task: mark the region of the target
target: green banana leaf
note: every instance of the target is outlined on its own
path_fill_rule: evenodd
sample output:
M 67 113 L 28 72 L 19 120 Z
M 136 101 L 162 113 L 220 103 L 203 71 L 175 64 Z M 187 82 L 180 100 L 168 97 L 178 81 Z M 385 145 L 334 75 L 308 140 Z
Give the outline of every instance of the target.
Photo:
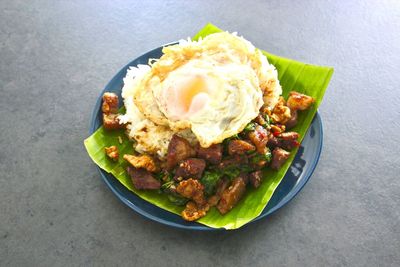
M 268 58 L 269 62 L 277 68 L 279 75 L 279 79 L 283 89 L 283 96 L 287 98 L 289 91 L 294 90 L 309 95 L 315 98 L 316 102 L 309 110 L 301 112 L 299 116 L 298 123 L 294 130 L 298 132 L 302 139 L 311 123 L 317 109 L 320 104 L 333 72 L 333 68 L 312 65 L 277 56 L 264 51 L 264 55 Z M 104 151 L 105 146 L 116 145 L 120 151 L 120 155 L 133 152 L 132 143 L 128 141 L 123 131 L 106 131 L 101 126 L 97 131 L 84 141 L 85 146 L 89 155 L 96 164 L 104 170 L 112 174 L 126 187 L 145 200 L 159 207 L 179 215 L 183 207 L 176 206 L 169 201 L 166 196 L 154 191 L 140 191 L 135 189 L 125 170 L 127 163 L 123 160 L 121 156 L 119 162 L 113 162 L 106 158 Z M 292 162 L 297 150 L 293 150 L 289 159 L 279 171 L 265 170 L 264 181 L 258 189 L 250 189 L 236 207 L 225 215 L 221 215 L 214 207 L 209 211 L 206 216 L 198 220 L 199 223 L 215 228 L 236 229 L 255 219 L 263 210 L 268 203 L 275 190 L 281 181 Z M 194 40 L 222 30 L 211 24 L 208 24 L 194 36 Z M 119 138 L 122 138 L 122 144 L 119 143 Z

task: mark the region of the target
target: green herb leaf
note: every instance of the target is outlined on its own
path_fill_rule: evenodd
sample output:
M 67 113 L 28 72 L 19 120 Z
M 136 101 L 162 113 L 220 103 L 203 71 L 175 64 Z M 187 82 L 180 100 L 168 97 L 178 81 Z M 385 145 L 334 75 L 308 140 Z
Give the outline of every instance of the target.
M 166 182 L 161 185 L 161 189 L 166 190 L 171 188 L 171 186 L 175 185 L 175 182 L 173 181 L 170 181 Z
M 257 124 L 253 122 L 250 122 L 249 125 L 248 123 L 244 129 L 244 131 L 248 132 L 253 131 L 257 128 L 256 127 Z
M 234 165 L 230 166 L 229 166 L 219 171 L 219 172 L 221 175 L 222 176 L 226 176 L 231 180 L 239 176 L 239 174 L 243 171 L 243 165 L 242 167 L 238 166 L 232 166 Z
M 251 156 L 251 163 L 255 164 L 261 161 L 265 161 L 269 163 L 271 161 L 272 157 L 271 151 L 268 148 L 267 151 L 265 154 L 260 154 L 256 153 L 252 158 Z
M 180 196 L 177 194 L 172 194 L 172 193 L 167 195 L 168 200 L 173 204 L 177 206 L 184 206 L 188 201 L 189 200 L 185 198 L 181 196 Z
M 206 194 L 210 196 L 211 195 L 215 192 L 215 189 L 218 181 L 221 177 L 221 174 L 216 171 L 206 171 L 201 178 L 200 181 L 203 185 L 205 189 Z
M 270 127 L 271 123 L 272 123 L 272 119 L 266 114 L 264 114 L 264 119 L 266 123 L 266 125 L 264 126 Z

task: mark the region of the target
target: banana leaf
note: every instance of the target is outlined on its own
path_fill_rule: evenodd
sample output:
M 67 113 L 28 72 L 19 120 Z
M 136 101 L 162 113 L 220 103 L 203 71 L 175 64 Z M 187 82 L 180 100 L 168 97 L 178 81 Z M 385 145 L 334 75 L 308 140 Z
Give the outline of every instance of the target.
M 274 55 L 270 53 L 263 51 L 269 62 L 277 68 L 279 75 L 279 79 L 283 89 L 283 95 L 286 99 L 289 92 L 293 90 L 309 95 L 315 98 L 316 102 L 309 110 L 301 112 L 298 119 L 298 123 L 294 130 L 300 134 L 300 139 L 303 138 L 321 102 L 326 89 L 333 73 L 333 68 L 313 65 L 304 63 Z M 154 191 L 140 191 L 135 189 L 125 170 L 127 164 L 122 158 L 117 162 L 113 162 L 106 158 L 104 151 L 105 146 L 116 145 L 119 149 L 121 155 L 133 152 L 132 144 L 126 137 L 123 131 L 106 131 L 101 127 L 83 142 L 90 157 L 100 168 L 112 174 L 125 186 L 143 199 L 163 209 L 179 215 L 183 208 L 172 204 L 165 195 L 159 193 Z M 266 170 L 264 174 L 264 181 L 258 189 L 249 189 L 241 201 L 228 213 L 222 216 L 214 207 L 209 211 L 206 216 L 198 220 L 198 222 L 207 226 L 215 228 L 236 229 L 255 219 L 263 210 L 266 206 L 271 198 L 275 190 L 285 175 L 293 160 L 297 150 L 293 150 L 289 159 L 279 171 Z M 194 40 L 204 37 L 212 33 L 219 32 L 222 30 L 211 24 L 208 24 L 194 36 Z M 119 143 L 119 138 L 122 138 L 122 144 Z

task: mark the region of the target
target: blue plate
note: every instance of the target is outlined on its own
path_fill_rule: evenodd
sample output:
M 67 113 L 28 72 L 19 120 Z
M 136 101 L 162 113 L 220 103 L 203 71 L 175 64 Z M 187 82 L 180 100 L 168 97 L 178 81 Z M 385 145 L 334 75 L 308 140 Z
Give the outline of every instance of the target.
M 310 178 L 318 162 L 322 148 L 323 138 L 323 131 L 321 118 L 317 112 L 306 134 L 293 162 L 285 176 L 262 213 L 256 218 L 252 222 L 259 220 L 266 217 L 286 204 L 301 190 Z M 147 218 L 166 225 L 183 229 L 207 231 L 224 230 L 220 229 L 211 228 L 195 222 L 189 222 L 185 221 L 179 216 L 162 209 L 142 199 L 122 185 L 114 176 L 99 168 L 98 169 L 102 178 L 107 185 L 120 200 L 135 211 Z M 150 58 L 159 58 L 162 54 L 162 47 L 159 47 L 139 57 L 131 62 L 119 71 L 107 85 L 99 97 L 94 108 L 90 128 L 90 134 L 94 133 L 102 124 L 101 102 L 103 93 L 106 91 L 118 94 L 121 100 L 121 91 L 123 84 L 123 79 L 129 66 L 136 66 L 139 64 L 147 64 Z

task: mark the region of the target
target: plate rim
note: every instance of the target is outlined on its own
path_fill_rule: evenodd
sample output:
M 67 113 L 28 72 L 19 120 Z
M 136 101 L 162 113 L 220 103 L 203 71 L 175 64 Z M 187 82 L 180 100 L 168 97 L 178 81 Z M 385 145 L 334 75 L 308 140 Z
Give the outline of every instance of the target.
M 189 226 L 169 221 L 163 218 L 157 217 L 143 210 L 137 206 L 128 199 L 120 192 L 113 185 L 106 175 L 109 174 L 117 182 L 124 187 L 112 174 L 107 173 L 96 164 L 96 167 L 102 179 L 108 187 L 120 201 L 142 216 L 146 218 L 164 225 L 185 230 L 204 231 L 228 231 L 228 229 L 222 228 L 214 228 L 195 222 Z M 271 215 L 286 205 L 295 198 L 308 182 L 314 172 L 319 161 L 323 146 L 323 125 L 321 117 L 317 109 L 312 122 L 317 119 L 318 125 L 318 131 L 321 137 L 318 146 L 316 154 L 300 183 L 294 186 L 284 198 L 276 205 L 264 214 L 263 211 L 267 208 L 267 204 L 263 210 L 257 217 L 242 227 L 244 227 L 250 224 L 258 221 Z M 131 66 L 133 62 L 140 58 L 152 53 L 160 48 L 177 43 L 178 42 L 171 42 L 148 51 L 138 56 L 123 67 L 116 73 L 110 81 L 106 84 L 97 100 L 92 112 L 89 129 L 89 135 L 92 135 L 97 129 L 95 123 L 97 115 L 101 106 L 101 100 L 104 93 L 118 78 L 124 72 Z M 129 193 L 136 194 L 135 193 L 126 188 Z M 271 197 L 272 198 L 276 191 L 276 189 Z M 149 204 L 156 206 L 148 201 Z M 307 134 L 310 128 L 309 127 L 306 133 Z M 171 214 L 178 216 L 172 212 Z

